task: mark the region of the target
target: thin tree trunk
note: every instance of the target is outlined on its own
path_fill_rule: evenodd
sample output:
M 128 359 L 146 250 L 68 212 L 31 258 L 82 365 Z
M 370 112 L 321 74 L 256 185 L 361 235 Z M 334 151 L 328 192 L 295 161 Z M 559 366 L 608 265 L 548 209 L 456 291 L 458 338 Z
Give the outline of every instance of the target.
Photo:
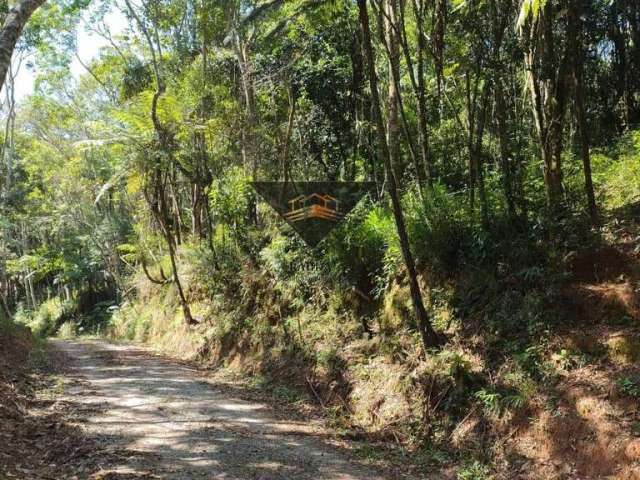
M 475 123 L 476 117 L 475 113 L 476 107 L 476 90 L 475 88 L 472 96 L 471 83 L 468 70 L 465 74 L 465 93 L 467 116 L 467 125 L 466 140 L 468 156 L 469 184 L 469 205 L 472 215 L 475 215 L 475 191 L 477 180 L 477 164 L 474 150 L 475 148 L 474 143 Z
M 400 200 L 397 190 L 396 179 L 394 172 L 393 159 L 387 141 L 380 104 L 374 56 L 370 30 L 368 12 L 366 0 L 358 0 L 359 18 L 363 33 L 363 43 L 368 69 L 368 74 L 372 99 L 372 111 L 377 131 L 379 153 L 382 157 L 387 175 L 387 187 L 392 203 L 394 218 L 400 242 L 401 249 L 405 265 L 407 269 L 412 300 L 424 348 L 426 349 L 438 346 L 441 342 L 432 326 L 422 298 L 421 290 L 418 281 L 414 260 L 411 252 Z
M 193 318 L 177 270 L 175 243 L 169 224 L 171 216 L 167 203 L 166 192 L 166 181 L 162 182 L 162 175 L 160 159 L 156 158 L 154 162 L 153 181 L 153 197 L 146 199 L 159 225 L 168 247 L 173 274 L 177 288 L 186 324 L 191 325 L 196 323 Z M 147 41 L 151 54 L 156 86 L 152 101 L 150 116 L 153 124 L 158 146 L 163 152 L 171 155 L 169 132 L 162 124 L 158 116 L 158 103 L 165 90 L 164 80 L 161 73 L 161 66 L 159 62 L 162 57 L 159 43 L 154 43 L 150 32 L 131 4 L 130 0 L 125 0 L 127 7 Z M 175 234 L 179 234 L 182 222 L 178 216 Z
M 473 148 L 473 154 L 475 158 L 476 175 L 478 184 L 478 188 L 481 207 L 481 214 L 483 226 L 487 230 L 489 226 L 489 208 L 486 196 L 486 192 L 485 188 L 482 152 L 482 145 L 484 134 L 488 101 L 490 90 L 490 85 L 487 81 L 483 88 L 479 117 L 477 121 L 477 128 L 475 140 L 475 144 Z
M 507 209 L 510 217 L 514 218 L 516 214 L 513 190 L 513 184 L 512 169 L 510 159 L 510 143 L 509 136 L 506 113 L 506 109 L 504 97 L 505 93 L 503 86 L 502 79 L 498 78 L 496 82 L 494 92 L 496 111 L 496 118 L 497 128 L 500 150 L 500 159 L 502 174 L 502 180 Z
M 399 0 L 399 16 L 396 12 L 394 16 L 397 26 L 395 30 L 402 49 L 407 67 L 407 71 L 417 104 L 418 124 L 418 145 L 421 163 L 414 157 L 414 164 L 419 185 L 432 184 L 432 168 L 429 149 L 429 139 L 426 109 L 426 92 L 424 82 L 425 37 L 424 30 L 424 0 L 413 0 L 414 15 L 416 20 L 417 36 L 417 47 L 415 67 L 415 72 L 406 29 L 405 12 L 405 0 Z M 399 79 L 394 79 L 399 86 Z
M 255 94 L 253 83 L 252 66 L 249 59 L 249 44 L 241 41 L 240 37 L 236 33 L 235 46 L 239 70 L 247 116 L 247 125 L 243 132 L 243 146 L 244 156 L 248 158 L 250 164 L 252 180 L 257 182 L 258 178 L 258 169 L 259 145 L 256 136 L 256 132 L 258 123 Z M 249 215 L 250 219 L 254 225 L 258 225 L 257 199 L 255 195 L 250 198 L 249 211 Z
M 186 298 L 178 272 L 176 258 L 176 247 L 175 240 L 168 225 L 168 221 L 170 214 L 168 206 L 166 202 L 166 196 L 162 190 L 164 190 L 163 186 L 157 179 L 156 184 L 157 193 L 155 197 L 159 199 L 159 207 L 156 217 L 159 223 L 167 245 L 174 279 L 178 292 L 185 321 L 189 325 L 193 325 L 197 323 L 192 316 L 188 302 Z
M 2 148 L 2 156 L 5 161 L 6 171 L 4 190 L 4 195 L 8 196 L 12 186 L 13 172 L 13 165 L 15 154 L 15 146 L 14 142 L 15 134 L 16 103 L 15 98 L 15 81 L 17 74 L 13 72 L 13 67 L 10 63 L 7 79 L 9 82 L 5 81 L 6 89 L 6 95 L 8 111 L 5 127 L 4 141 Z
M 435 4 L 434 12 L 432 42 L 432 51 L 434 59 L 436 74 L 438 105 L 439 117 L 441 118 L 443 114 L 443 89 L 444 67 L 445 31 L 446 26 L 447 4 L 447 0 L 434 0 Z
M 418 118 L 420 149 L 428 184 L 432 186 L 433 180 L 433 168 L 429 150 L 429 138 L 427 116 L 426 89 L 425 84 L 425 64 L 426 48 L 424 26 L 424 0 L 419 0 L 418 4 L 414 4 L 414 9 L 417 9 L 416 14 L 417 30 L 417 85 L 418 89 L 417 96 Z
M 27 276 L 27 284 L 29 295 L 30 296 L 33 310 L 36 310 L 38 306 L 37 302 L 32 279 L 33 273 L 34 272 L 28 271 Z
M 426 183 L 424 168 L 420 164 L 408 119 L 405 110 L 402 96 L 400 72 L 400 59 L 399 44 L 404 45 L 403 35 L 404 27 L 404 16 L 402 6 L 399 15 L 397 10 L 398 4 L 396 1 L 386 5 L 380 12 L 379 24 L 384 25 L 385 38 L 384 43 L 386 52 L 389 59 L 390 81 L 394 84 L 389 86 L 389 115 L 395 115 L 396 120 L 394 128 L 397 128 L 397 113 L 399 112 L 403 131 L 405 135 L 412 163 L 415 171 L 420 198 L 424 199 L 423 189 Z M 398 164 L 402 165 L 402 171 L 398 173 L 398 178 L 403 178 L 404 167 L 399 156 Z M 412 63 L 409 55 L 408 67 L 412 71 Z M 413 73 L 409 75 L 413 80 Z
M 572 80 L 575 96 L 574 101 L 575 113 L 579 135 L 580 143 L 580 149 L 583 166 L 583 171 L 585 179 L 585 191 L 587 199 L 587 207 L 592 223 L 596 224 L 598 220 L 598 214 L 594 191 L 591 168 L 589 137 L 587 129 L 587 120 L 585 111 L 585 107 L 583 83 L 583 71 L 584 53 L 582 45 L 581 36 L 582 30 L 580 16 L 581 14 L 579 5 L 572 2 L 567 10 L 569 48 L 572 54 L 571 71 Z
M 528 28 L 525 63 L 534 119 L 543 162 L 543 172 L 549 208 L 556 210 L 561 206 L 563 190 L 562 179 L 562 152 L 566 102 L 565 94 L 566 72 L 569 61 L 566 55 L 558 61 L 556 39 L 553 33 L 553 4 L 549 1 Z
M 290 166 L 289 161 L 290 153 L 289 153 L 294 124 L 296 108 L 296 99 L 291 87 L 288 89 L 289 109 L 287 128 L 285 134 L 282 157 L 282 170 L 283 180 L 286 184 L 289 180 L 290 174 Z
M 401 160 L 400 139 L 399 102 L 399 89 L 396 81 L 399 77 L 399 51 L 394 30 L 394 3 L 398 0 L 386 0 L 385 5 L 380 7 L 380 15 L 383 15 L 383 9 L 386 9 L 386 15 L 384 19 L 385 35 L 385 40 L 387 44 L 389 61 L 389 73 L 387 107 L 388 111 L 387 124 L 387 142 L 395 177 L 398 181 L 404 177 L 404 167 Z M 386 181 L 391 182 L 390 177 Z

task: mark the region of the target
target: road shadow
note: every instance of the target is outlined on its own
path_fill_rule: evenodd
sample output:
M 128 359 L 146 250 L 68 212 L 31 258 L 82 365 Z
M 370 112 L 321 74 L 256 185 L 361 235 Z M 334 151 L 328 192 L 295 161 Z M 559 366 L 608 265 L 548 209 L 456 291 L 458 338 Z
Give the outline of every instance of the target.
M 266 405 L 245 401 L 229 395 L 227 391 L 209 383 L 199 371 L 186 365 L 153 356 L 135 347 L 96 341 L 87 342 L 53 340 L 52 346 L 74 360 L 65 374 L 68 380 L 59 401 L 65 404 L 71 422 L 81 424 L 86 435 L 103 445 L 111 460 L 86 478 L 141 478 L 258 480 L 303 479 L 369 480 L 389 478 L 353 461 L 346 452 L 320 439 L 327 436 L 319 427 L 308 422 L 277 419 Z

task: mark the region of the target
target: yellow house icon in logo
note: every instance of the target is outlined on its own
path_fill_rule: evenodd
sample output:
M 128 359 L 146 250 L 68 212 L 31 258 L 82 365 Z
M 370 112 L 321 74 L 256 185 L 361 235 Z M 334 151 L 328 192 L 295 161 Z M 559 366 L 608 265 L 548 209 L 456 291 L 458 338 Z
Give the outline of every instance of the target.
M 339 210 L 339 201 L 335 198 L 327 194 L 313 193 L 309 195 L 300 195 L 288 201 L 289 207 L 289 211 L 283 216 L 288 220 L 292 222 L 297 222 L 307 219 L 316 218 L 336 222 L 340 220 L 344 215 Z

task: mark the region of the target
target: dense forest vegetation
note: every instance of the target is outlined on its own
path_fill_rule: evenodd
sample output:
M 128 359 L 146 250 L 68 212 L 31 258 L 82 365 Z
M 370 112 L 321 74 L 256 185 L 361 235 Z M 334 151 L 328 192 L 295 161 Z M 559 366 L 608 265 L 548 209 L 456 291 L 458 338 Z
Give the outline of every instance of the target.
M 0 294 L 3 312 L 42 336 L 91 334 L 150 343 L 168 352 L 242 370 L 282 401 L 317 403 L 334 426 L 379 446 L 362 452 L 372 458 L 408 454 L 417 468 L 453 469 L 458 478 L 575 478 L 631 477 L 640 455 L 626 446 L 639 434 L 639 412 L 629 413 L 640 398 L 640 268 L 640 209 L 640 4 L 635 0 L 98 0 L 91 2 L 52 0 L 35 7 L 13 54 L 4 85 L 0 223 Z M 316 248 L 311 250 L 251 188 L 253 181 L 373 181 L 377 188 Z M 108 42 L 76 78 L 68 70 L 77 53 L 77 29 L 88 29 Z M 609 418 L 567 407 L 589 397 L 579 379 L 594 383 L 607 378 Z M 35 63 L 39 72 L 33 94 L 16 102 L 16 71 Z M 116 34 L 109 29 L 113 11 L 127 20 L 127 27 Z

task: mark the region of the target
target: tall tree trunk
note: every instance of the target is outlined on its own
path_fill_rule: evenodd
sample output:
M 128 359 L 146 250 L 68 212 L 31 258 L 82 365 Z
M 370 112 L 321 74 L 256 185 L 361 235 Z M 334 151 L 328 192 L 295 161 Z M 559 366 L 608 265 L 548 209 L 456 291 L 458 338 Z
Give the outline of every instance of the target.
M 386 14 L 382 12 L 382 7 L 380 14 L 384 16 L 385 36 L 385 40 L 387 44 L 389 61 L 389 73 L 387 107 L 388 111 L 387 124 L 387 141 L 391 158 L 391 164 L 393 165 L 395 178 L 400 181 L 404 175 L 404 166 L 401 157 L 399 113 L 400 104 L 399 79 L 399 54 L 398 43 L 396 39 L 395 27 L 395 12 L 394 5 L 397 0 L 386 0 L 384 7 L 386 10 Z M 386 181 L 391 181 L 389 177 Z
M 11 191 L 13 176 L 13 166 L 15 155 L 15 128 L 16 110 L 15 87 L 15 81 L 17 74 L 13 72 L 13 68 L 10 63 L 7 79 L 5 81 L 6 90 L 5 88 L 8 111 L 5 125 L 4 140 L 2 147 L 2 157 L 5 163 L 6 172 L 4 190 L 4 196 L 7 197 Z
M 571 71 L 572 82 L 575 95 L 574 101 L 575 113 L 579 134 L 581 155 L 585 180 L 585 189 L 588 210 L 592 223 L 597 223 L 598 216 L 593 184 L 591 166 L 589 138 L 585 108 L 583 81 L 583 73 L 584 53 L 582 45 L 582 29 L 580 17 L 581 13 L 578 2 L 570 2 L 570 6 L 567 10 L 568 34 L 569 48 L 572 54 Z
M 419 285 L 414 260 L 410 248 L 401 204 L 397 189 L 396 179 L 392 162 L 393 158 L 388 145 L 380 104 L 374 56 L 370 29 L 368 12 L 366 0 L 358 0 L 359 18 L 363 33 L 363 43 L 368 69 L 368 74 L 372 100 L 372 111 L 377 131 L 378 145 L 380 155 L 383 159 L 386 173 L 388 178 L 387 185 L 388 192 L 391 199 L 394 217 L 404 261 L 408 273 L 411 296 L 423 344 L 426 349 L 438 346 L 440 342 L 438 336 L 432 326 L 422 298 L 421 290 Z
M 191 184 L 191 226 L 192 234 L 195 238 L 204 239 L 205 235 L 203 218 L 204 204 L 205 201 L 203 189 L 197 180 Z
M 563 193 L 562 154 L 566 104 L 565 85 L 569 59 L 565 57 L 559 60 L 556 50 L 558 46 L 554 34 L 553 22 L 554 6 L 553 2 L 547 2 L 536 18 L 529 22 L 527 29 L 527 39 L 525 47 L 525 63 L 535 125 L 543 163 L 543 173 L 549 207 L 553 210 L 560 208 Z
M 197 323 L 194 319 L 191 313 L 190 307 L 183 289 L 179 276 L 176 259 L 176 241 L 174 236 L 171 231 L 170 224 L 171 213 L 167 201 L 165 191 L 166 187 L 161 180 L 162 172 L 156 167 L 154 186 L 157 206 L 154 210 L 157 222 L 158 222 L 168 248 L 171 266 L 174 279 L 178 292 L 185 322 L 188 325 L 193 325 Z
M 160 155 L 156 155 L 153 166 L 153 180 L 151 185 L 152 191 L 151 195 L 147 195 L 147 201 L 159 225 L 168 247 L 174 279 L 177 287 L 186 325 L 196 324 L 182 287 L 177 268 L 175 239 L 170 227 L 171 212 L 167 202 L 166 181 L 162 177 L 169 174 L 162 171 Z M 165 92 L 166 88 L 161 71 L 161 50 L 158 41 L 157 30 L 153 36 L 134 8 L 129 0 L 125 0 L 128 9 L 144 36 L 146 40 L 151 53 L 156 89 L 152 98 L 150 115 L 156 136 L 157 148 L 170 157 L 170 165 L 171 169 L 175 161 L 172 154 L 171 143 L 171 132 L 162 123 L 158 115 L 158 102 Z M 175 233 L 179 236 L 182 223 L 180 217 L 178 207 Z M 177 205 L 175 194 L 173 198 Z
M 414 9 L 417 9 L 416 13 L 417 31 L 417 99 L 419 138 L 420 150 L 428 184 L 432 185 L 434 176 L 429 147 L 429 137 L 427 117 L 426 87 L 425 84 L 425 67 L 426 47 L 424 27 L 424 19 L 425 13 L 424 0 L 420 0 L 414 5 Z
M 490 82 L 485 80 L 482 91 L 478 92 L 480 80 L 480 73 L 479 68 L 475 73 L 475 80 L 472 88 L 469 72 L 465 73 L 465 92 L 467 116 L 466 143 L 469 161 L 469 200 L 471 212 L 475 211 L 475 195 L 477 187 L 480 200 L 482 222 L 484 227 L 488 228 L 488 207 L 484 182 L 482 159 L 482 144 L 484 133 L 487 107 L 490 90 Z M 462 128 L 462 121 L 458 120 Z
M 257 182 L 258 174 L 259 144 L 256 135 L 258 123 L 255 93 L 253 82 L 253 78 L 252 67 L 249 56 L 249 50 L 250 46 L 248 41 L 243 41 L 236 33 L 235 44 L 236 54 L 240 73 L 240 77 L 246 110 L 247 118 L 247 125 L 243 132 L 243 150 L 250 164 L 252 180 Z M 249 215 L 250 219 L 254 225 L 258 225 L 257 199 L 255 195 L 252 195 L 249 206 Z
M 32 273 L 29 269 L 27 275 L 26 279 L 26 283 L 28 290 L 29 296 L 31 300 L 32 305 L 32 309 L 35 310 L 38 308 L 35 292 L 32 279 L 34 271 Z
M 418 144 L 420 160 L 414 158 L 414 164 L 419 185 L 432 184 L 433 176 L 429 147 L 429 137 L 427 119 L 426 91 L 424 82 L 425 70 L 425 53 L 426 49 L 424 27 L 424 0 L 413 0 L 413 8 L 417 31 L 416 50 L 416 59 L 414 63 L 412 55 L 406 27 L 405 0 L 399 0 L 398 4 L 399 8 L 394 17 L 397 25 L 395 29 L 402 49 L 407 67 L 407 71 L 416 101 L 417 105 L 418 129 Z M 400 85 L 399 78 L 395 84 Z
M 45 3 L 45 0 L 20 0 L 12 7 L 6 17 L 0 33 L 0 90 L 4 85 L 5 79 L 10 66 L 13 53 L 17 42 L 27 22 L 31 16 L 39 7 Z
M 290 149 L 291 139 L 293 131 L 296 111 L 296 99 L 294 95 L 293 88 L 289 87 L 288 89 L 289 109 L 287 127 L 283 141 L 282 164 L 282 172 L 283 180 L 286 184 L 290 179 Z M 345 164 L 345 176 L 349 176 L 350 169 Z M 345 157 L 345 161 L 347 161 L 346 156 Z
M 628 13 L 632 43 L 631 51 L 629 53 L 630 61 L 633 66 L 629 73 L 630 84 L 630 88 L 635 96 L 640 92 L 640 6 L 637 1 L 628 1 Z M 631 123 L 637 123 L 639 119 L 640 113 L 637 102 L 634 102 L 633 109 L 630 120 Z
M 629 129 L 633 123 L 635 107 L 634 97 L 631 85 L 630 71 L 629 44 L 627 28 L 626 26 L 627 20 L 622 1 L 611 2 L 611 39 L 613 42 L 615 54 L 615 67 L 617 79 L 616 91 L 619 102 L 622 102 L 622 111 L 624 119 L 624 128 Z
M 443 95 L 444 63 L 445 35 L 447 8 L 447 0 L 434 0 L 435 4 L 433 20 L 432 51 L 435 63 L 437 91 L 439 118 L 443 115 Z
M 482 224 L 486 230 L 489 226 L 489 208 L 486 196 L 486 192 L 484 178 L 484 169 L 482 153 L 482 145 L 484 134 L 488 101 L 490 90 L 490 83 L 486 82 L 483 89 L 479 114 L 477 122 L 477 129 L 475 139 L 475 143 L 473 147 L 473 153 L 477 179 L 481 211 Z
M 168 186 L 171 202 L 171 208 L 168 208 L 166 213 L 173 216 L 173 221 L 174 225 L 172 237 L 175 239 L 176 245 L 182 245 L 182 234 L 184 223 L 182 219 L 182 215 L 180 205 L 180 199 L 177 190 L 177 172 L 172 161 L 169 165 Z M 170 148 L 167 141 L 161 141 L 162 149 L 168 152 Z M 166 194 L 166 183 L 165 188 L 162 193 L 164 197 Z M 171 223 L 170 216 L 167 216 L 167 222 Z
M 512 2 L 500 2 L 496 0 L 491 0 L 489 4 L 493 28 L 492 79 L 495 120 L 500 152 L 500 164 L 502 184 L 507 207 L 508 216 L 515 219 L 516 213 L 513 180 L 513 173 L 510 159 L 512 152 L 509 130 L 509 120 L 507 114 L 505 80 L 506 62 L 502 62 L 501 50 L 506 30 L 513 13 L 511 9 Z
M 504 97 L 505 94 L 502 79 L 498 78 L 496 82 L 494 90 L 497 129 L 500 149 L 500 161 L 502 173 L 502 183 L 509 216 L 513 218 L 516 214 L 513 187 L 513 180 L 512 169 L 510 159 L 510 144 L 507 119 L 506 108 Z
M 361 40 L 361 35 L 360 26 L 358 25 L 351 44 L 350 55 L 352 70 L 350 109 L 355 125 L 360 125 L 364 115 L 361 115 L 363 103 L 362 99 L 364 82 L 364 70 Z M 362 149 L 362 128 L 356 126 L 352 152 L 349 158 L 345 158 L 345 180 L 352 181 L 356 178 L 357 161 L 360 156 L 364 157 L 364 153 Z
M 465 74 L 465 93 L 467 116 L 467 124 L 466 141 L 468 156 L 469 184 L 469 206 L 473 215 L 475 215 L 475 195 L 477 180 L 477 161 L 475 153 L 475 148 L 474 139 L 477 104 L 477 80 L 472 94 L 471 82 L 468 70 Z

